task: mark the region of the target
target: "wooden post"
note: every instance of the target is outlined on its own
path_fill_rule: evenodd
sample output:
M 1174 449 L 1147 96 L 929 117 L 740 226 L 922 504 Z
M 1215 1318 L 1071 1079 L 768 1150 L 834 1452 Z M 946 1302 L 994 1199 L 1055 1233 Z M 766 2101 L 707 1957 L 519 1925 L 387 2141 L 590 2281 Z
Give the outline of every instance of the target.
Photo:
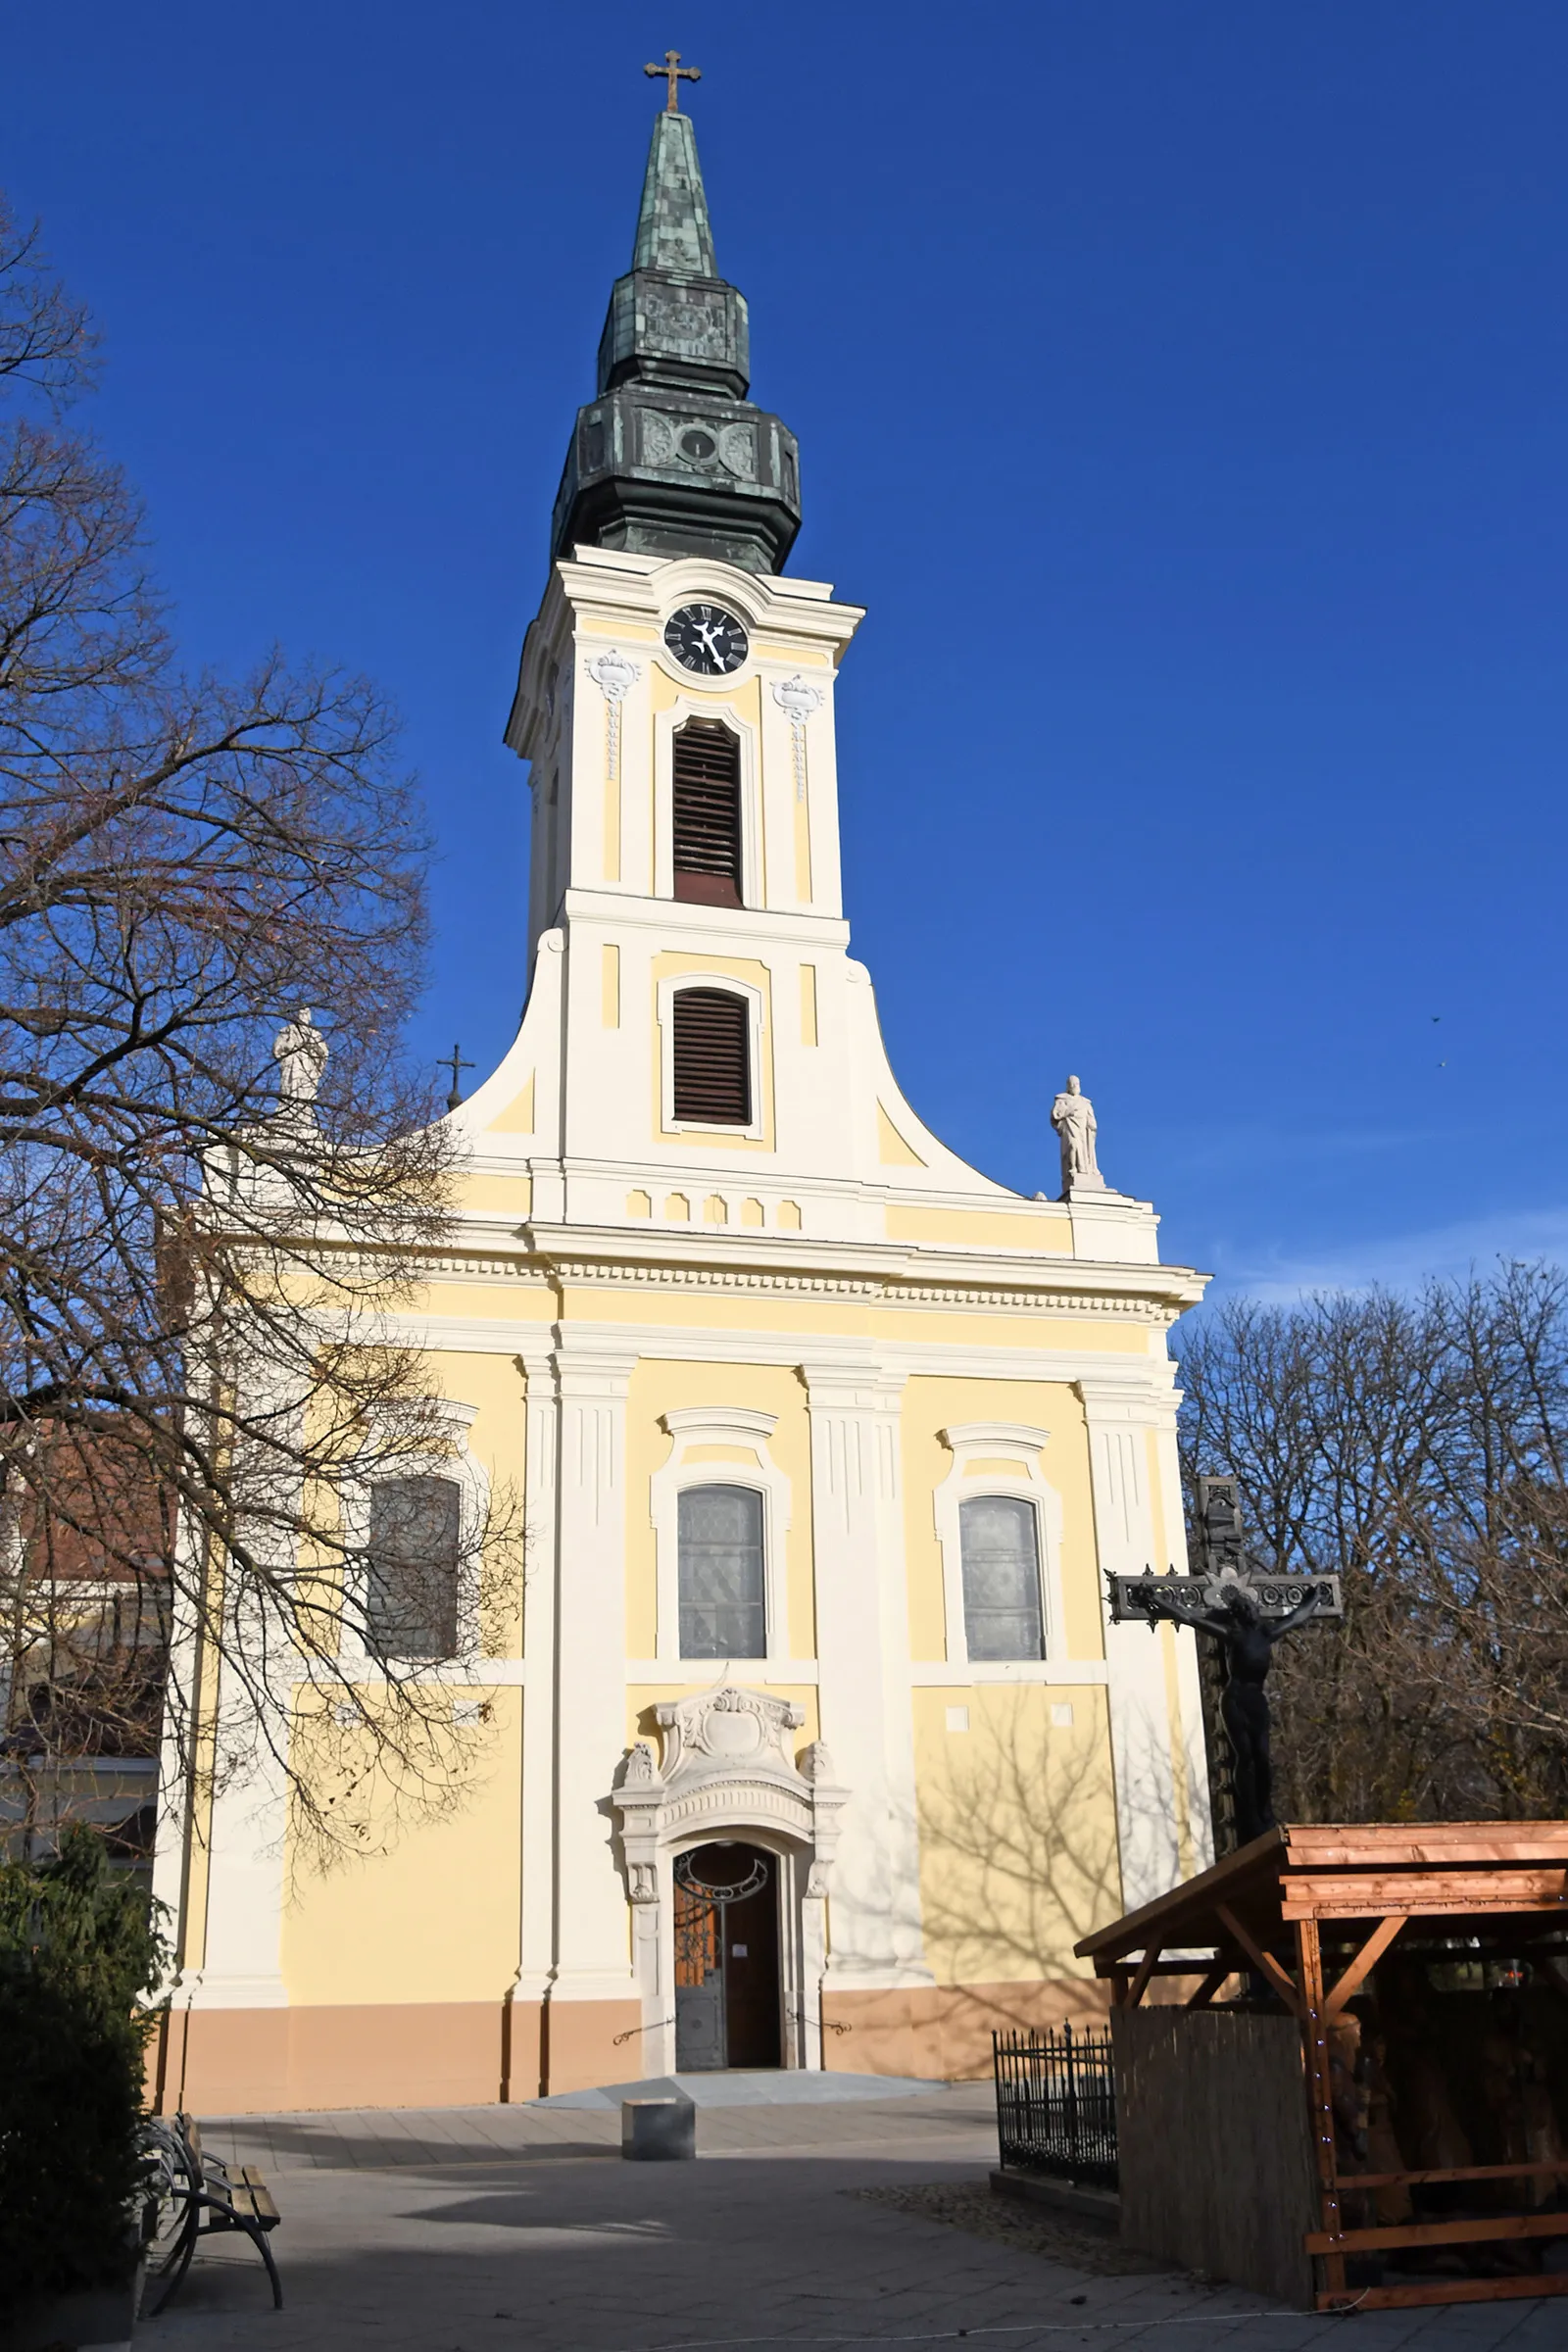
M 1313 2145 L 1319 2179 L 1323 2233 L 1337 2240 L 1342 2234 L 1329 2058 L 1324 2012 L 1325 2002 L 1320 1939 L 1316 1918 L 1298 1920 L 1297 1932 L 1306 2080 Z M 1346 2265 L 1343 2253 L 1322 2253 L 1324 2294 L 1344 2294 L 1346 2287 Z

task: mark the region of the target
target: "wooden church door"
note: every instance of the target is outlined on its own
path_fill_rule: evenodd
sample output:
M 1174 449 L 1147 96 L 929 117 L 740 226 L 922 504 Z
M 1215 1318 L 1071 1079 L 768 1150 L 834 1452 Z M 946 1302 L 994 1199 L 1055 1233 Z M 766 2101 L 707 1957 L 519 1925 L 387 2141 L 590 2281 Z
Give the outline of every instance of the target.
M 775 1857 L 748 1844 L 723 1840 L 678 1856 L 674 1869 L 674 1923 L 676 2071 L 777 2067 L 781 2060 L 781 1988 L 779 1967 L 779 1866 Z

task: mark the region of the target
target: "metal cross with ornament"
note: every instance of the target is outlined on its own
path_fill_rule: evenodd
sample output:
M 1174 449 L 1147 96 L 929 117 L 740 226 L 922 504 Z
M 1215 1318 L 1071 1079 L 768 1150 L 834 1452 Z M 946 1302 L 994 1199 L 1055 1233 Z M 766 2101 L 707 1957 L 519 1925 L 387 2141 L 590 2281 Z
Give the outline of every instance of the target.
M 1179 1623 L 1210 1636 L 1224 1653 L 1225 1677 L 1218 1711 L 1231 1751 L 1232 1768 L 1222 1809 L 1233 1816 L 1235 1840 L 1243 1845 L 1274 1826 L 1269 1708 L 1265 1685 L 1274 1647 L 1286 1635 L 1309 1621 L 1344 1621 L 1341 1582 L 1336 1574 L 1267 1572 L 1253 1567 L 1247 1558 L 1237 1481 L 1206 1477 L 1199 1482 L 1199 1563 L 1187 1573 L 1106 1574 L 1111 1622 Z

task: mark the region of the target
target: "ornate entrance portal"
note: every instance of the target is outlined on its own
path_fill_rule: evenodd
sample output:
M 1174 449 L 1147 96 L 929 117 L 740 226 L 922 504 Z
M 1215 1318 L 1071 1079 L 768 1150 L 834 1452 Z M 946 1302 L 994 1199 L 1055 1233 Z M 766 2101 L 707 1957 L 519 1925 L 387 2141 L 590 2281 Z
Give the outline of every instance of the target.
M 725 1683 L 706 1692 L 657 1706 L 662 1754 L 657 1764 L 651 1743 L 637 1740 L 625 1756 L 612 1796 L 633 1916 L 633 1960 L 644 2002 L 643 2060 L 648 2074 L 742 2067 L 818 2068 L 821 2063 L 820 1987 L 825 1959 L 825 1896 L 840 1816 L 848 1798 L 819 1740 L 792 1755 L 790 1735 L 803 1727 L 803 1708 L 774 1694 Z
M 777 1858 L 750 1844 L 721 1840 L 678 1855 L 673 1869 L 676 2068 L 681 2071 L 777 2067 L 781 2061 L 782 2020 L 779 1916 L 780 1875 Z

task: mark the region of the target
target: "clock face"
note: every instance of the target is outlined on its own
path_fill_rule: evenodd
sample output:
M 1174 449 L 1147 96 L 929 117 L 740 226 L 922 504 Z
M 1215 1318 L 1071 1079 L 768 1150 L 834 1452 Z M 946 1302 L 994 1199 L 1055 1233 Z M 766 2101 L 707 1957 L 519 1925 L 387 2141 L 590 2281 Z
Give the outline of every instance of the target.
M 750 643 L 744 625 L 718 606 L 701 603 L 682 607 L 671 615 L 664 627 L 664 643 L 679 663 L 691 672 L 709 675 L 727 674 L 737 669 L 747 658 Z

